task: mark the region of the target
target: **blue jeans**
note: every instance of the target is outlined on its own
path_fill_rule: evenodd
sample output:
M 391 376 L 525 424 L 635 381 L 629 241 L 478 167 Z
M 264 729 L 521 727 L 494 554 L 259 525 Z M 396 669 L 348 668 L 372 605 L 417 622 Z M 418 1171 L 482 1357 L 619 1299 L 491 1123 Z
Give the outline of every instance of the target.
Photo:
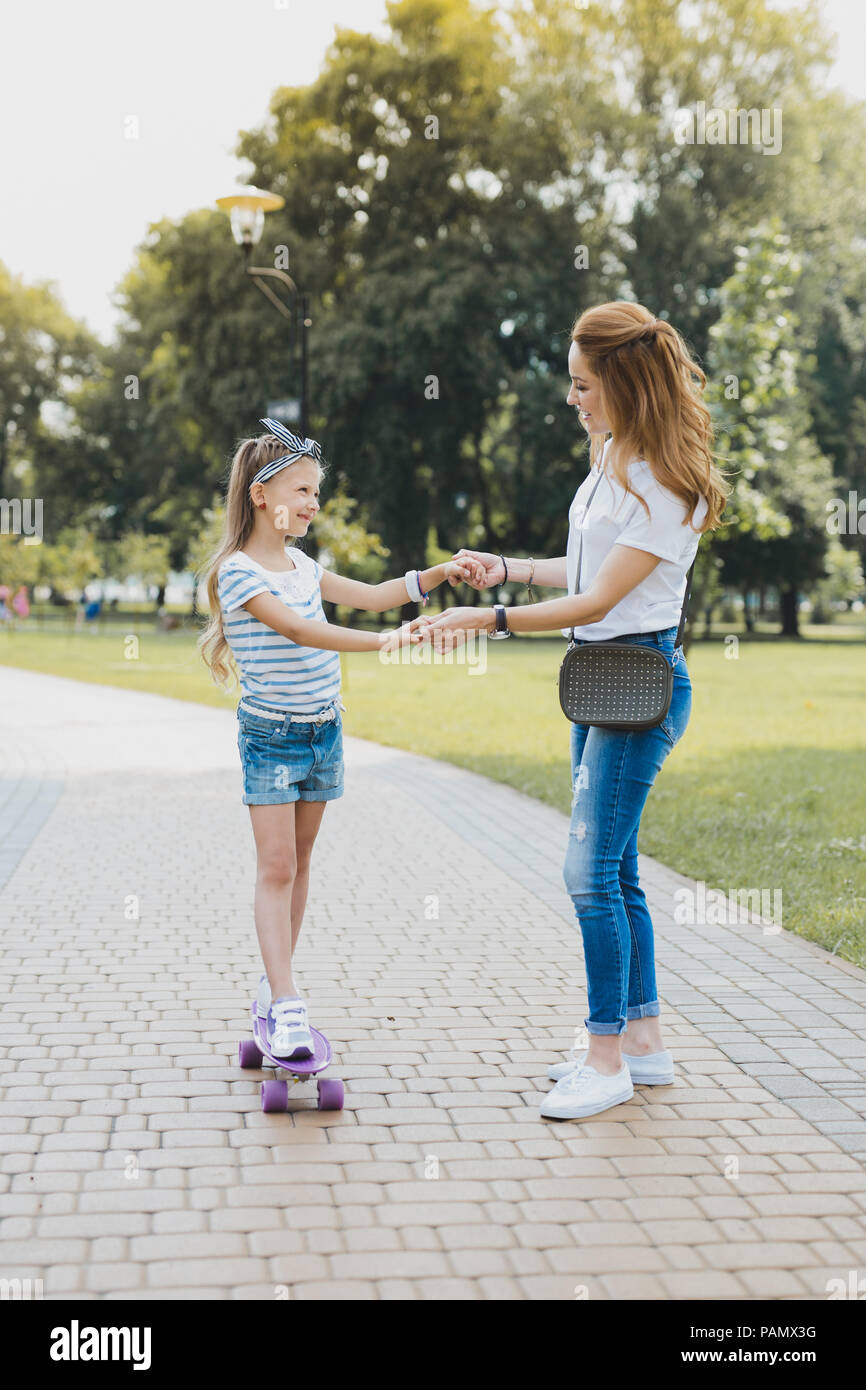
M 628 635 L 617 640 L 660 649 L 673 664 L 673 692 L 669 712 L 661 725 L 643 732 L 609 730 L 582 724 L 572 724 L 571 743 L 573 798 L 568 848 L 564 868 L 565 885 L 576 910 L 583 941 L 589 1008 L 585 1025 L 589 1034 L 622 1034 L 628 1020 L 660 1014 L 655 974 L 653 925 L 638 877 L 638 828 L 646 799 L 663 762 L 684 732 L 691 712 L 692 686 L 682 648 L 674 649 L 676 626 L 660 632 Z

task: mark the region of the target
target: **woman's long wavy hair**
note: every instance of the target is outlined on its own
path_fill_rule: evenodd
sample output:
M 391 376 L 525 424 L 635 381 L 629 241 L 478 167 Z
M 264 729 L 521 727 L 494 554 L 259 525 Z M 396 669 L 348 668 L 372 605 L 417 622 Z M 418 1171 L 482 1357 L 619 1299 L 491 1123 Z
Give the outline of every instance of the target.
M 592 374 L 599 379 L 604 410 L 613 440 L 609 453 L 612 476 L 626 492 L 638 497 L 649 516 L 647 502 L 628 481 L 628 464 L 641 458 L 648 462 L 657 481 L 685 503 L 690 525 L 701 497 L 706 499 L 707 511 L 698 533 L 718 528 L 731 488 L 712 458 L 713 430 L 709 411 L 702 398 L 707 376 L 692 359 L 681 336 L 669 322 L 657 319 L 644 305 L 615 300 L 587 310 L 575 322 L 571 336 L 585 358 Z M 591 460 L 594 464 L 601 455 L 606 436 L 591 435 Z
M 225 524 L 220 544 L 207 562 L 201 577 L 206 584 L 209 604 L 209 620 L 198 639 L 198 645 L 216 683 L 228 686 L 236 673 L 224 631 L 218 592 L 218 572 L 223 560 L 244 547 L 252 532 L 255 519 L 255 508 L 250 497 L 250 484 L 257 471 L 267 463 L 286 453 L 286 445 L 272 434 L 266 433 L 261 436 L 243 439 L 238 446 L 232 460 L 225 502 Z M 319 463 L 319 477 L 324 475 L 324 467 Z

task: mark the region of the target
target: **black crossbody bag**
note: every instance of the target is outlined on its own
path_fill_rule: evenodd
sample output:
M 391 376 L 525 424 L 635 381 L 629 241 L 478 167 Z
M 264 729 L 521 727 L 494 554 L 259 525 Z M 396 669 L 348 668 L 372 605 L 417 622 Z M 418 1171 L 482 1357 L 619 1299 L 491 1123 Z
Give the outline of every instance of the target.
M 572 626 L 569 644 L 559 672 L 559 697 L 562 711 L 571 722 L 618 730 L 645 731 L 662 723 L 669 710 L 673 689 L 673 667 L 663 652 L 649 647 L 627 643 L 614 639 L 576 645 Z M 694 567 L 694 560 L 687 576 L 686 587 L 674 649 L 681 644 L 684 629 Z M 579 594 L 583 538 L 581 527 L 575 588 Z M 585 517 L 602 477 L 597 481 L 588 501 Z

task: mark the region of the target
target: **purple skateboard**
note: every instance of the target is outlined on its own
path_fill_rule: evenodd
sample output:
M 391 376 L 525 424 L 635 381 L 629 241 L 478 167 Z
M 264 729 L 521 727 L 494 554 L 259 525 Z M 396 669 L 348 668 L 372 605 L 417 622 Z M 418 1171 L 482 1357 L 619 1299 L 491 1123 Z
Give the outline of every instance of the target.
M 330 1043 L 322 1033 L 311 1027 L 314 1046 L 313 1055 L 309 1058 L 289 1060 L 277 1057 L 269 1049 L 266 1034 L 266 1020 L 258 1017 L 257 1004 L 254 999 L 251 1011 L 253 1038 L 240 1041 L 238 1051 L 239 1065 L 245 1069 L 260 1069 L 264 1058 L 273 1065 L 290 1073 L 293 1082 L 308 1080 L 329 1066 L 332 1059 Z M 271 1079 L 262 1082 L 261 1095 L 262 1110 L 266 1112 L 288 1112 L 289 1082 Z M 317 1081 L 318 1110 L 339 1110 L 343 1109 L 344 1093 L 343 1082 L 334 1078 L 324 1078 Z

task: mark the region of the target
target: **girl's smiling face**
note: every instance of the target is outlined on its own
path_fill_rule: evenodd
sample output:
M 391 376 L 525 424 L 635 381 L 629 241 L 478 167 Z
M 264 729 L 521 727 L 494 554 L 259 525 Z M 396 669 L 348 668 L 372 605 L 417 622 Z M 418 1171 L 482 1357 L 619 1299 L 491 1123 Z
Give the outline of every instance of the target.
M 568 356 L 568 367 L 570 379 L 570 387 L 567 398 L 567 404 L 578 408 L 580 420 L 589 434 L 606 434 L 610 432 L 605 416 L 599 379 L 590 372 L 587 362 L 576 342 L 572 341 Z
M 266 483 L 257 485 L 261 490 L 260 496 L 253 493 L 252 499 L 255 506 L 263 499 L 268 506 L 261 516 L 279 531 L 295 537 L 304 537 L 312 521 L 319 510 L 320 474 L 318 464 L 313 460 L 303 459 L 287 466 Z

